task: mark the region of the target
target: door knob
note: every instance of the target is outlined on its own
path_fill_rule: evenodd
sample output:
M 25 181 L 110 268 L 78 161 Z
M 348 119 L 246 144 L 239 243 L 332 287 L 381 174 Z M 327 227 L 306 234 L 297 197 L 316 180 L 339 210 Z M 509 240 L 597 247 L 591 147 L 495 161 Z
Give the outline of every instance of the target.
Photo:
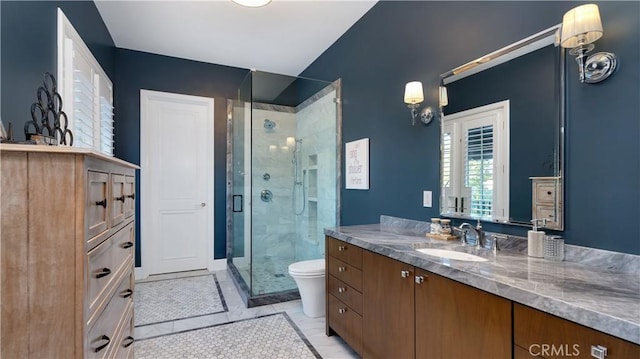
M 206 203 L 202 202 L 201 205 L 201 207 L 205 207 L 206 205 Z

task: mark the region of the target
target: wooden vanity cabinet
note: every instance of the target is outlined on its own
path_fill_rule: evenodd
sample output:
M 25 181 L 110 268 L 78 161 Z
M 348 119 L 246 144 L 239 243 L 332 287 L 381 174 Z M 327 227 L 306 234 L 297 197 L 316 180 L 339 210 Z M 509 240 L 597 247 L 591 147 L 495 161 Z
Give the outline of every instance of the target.
M 362 259 L 363 249 L 326 236 L 326 286 L 327 290 L 326 311 L 326 334 L 329 336 L 335 333 L 341 336 L 351 347 L 355 351 L 362 356 L 363 323 L 362 318 L 363 307 L 362 284 Z
M 415 336 L 416 358 L 512 358 L 511 310 L 511 301 L 426 271 L 416 267 L 415 272 Z
M 133 328 L 132 324 L 134 279 L 133 272 L 135 235 L 133 206 L 128 216 L 124 214 L 121 197 L 126 189 L 123 179 L 135 180 L 135 166 L 119 160 L 80 149 L 0 144 L 1 202 L 0 298 L 2 322 L 0 333 L 0 358 L 132 358 Z
M 635 344 L 578 324 L 514 302 L 514 352 L 523 354 L 520 358 L 536 357 L 551 358 L 571 357 L 582 358 L 592 358 L 592 347 L 600 346 L 607 349 L 606 359 L 627 358 L 640 358 L 640 346 Z
M 363 358 L 415 358 L 414 343 L 414 267 L 410 265 L 364 250 L 363 255 L 363 294 L 365 299 L 363 305 Z

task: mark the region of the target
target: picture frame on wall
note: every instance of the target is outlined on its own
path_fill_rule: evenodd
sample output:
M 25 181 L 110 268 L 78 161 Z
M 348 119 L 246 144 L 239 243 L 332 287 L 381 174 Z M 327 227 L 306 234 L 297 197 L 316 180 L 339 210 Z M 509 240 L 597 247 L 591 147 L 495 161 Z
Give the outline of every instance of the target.
M 369 188 L 369 138 L 366 138 L 345 143 L 345 189 L 368 190 Z

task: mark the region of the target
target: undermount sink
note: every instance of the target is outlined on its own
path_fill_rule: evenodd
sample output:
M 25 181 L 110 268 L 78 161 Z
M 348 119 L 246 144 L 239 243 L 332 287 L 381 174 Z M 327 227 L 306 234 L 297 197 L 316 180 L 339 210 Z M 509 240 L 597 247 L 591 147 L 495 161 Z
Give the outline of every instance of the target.
M 420 249 L 415 249 L 418 251 L 425 254 L 438 257 L 451 259 L 455 260 L 466 261 L 481 262 L 488 261 L 487 259 L 472 254 L 450 250 L 441 249 L 433 248 L 422 248 Z

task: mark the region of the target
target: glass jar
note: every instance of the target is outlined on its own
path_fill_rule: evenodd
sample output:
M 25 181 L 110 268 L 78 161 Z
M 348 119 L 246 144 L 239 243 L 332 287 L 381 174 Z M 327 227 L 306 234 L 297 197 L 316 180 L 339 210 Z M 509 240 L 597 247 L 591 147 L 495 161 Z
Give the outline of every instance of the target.
M 440 222 L 441 229 L 440 232 L 442 234 L 448 235 L 452 233 L 451 224 L 451 220 L 449 219 L 441 219 Z
M 440 234 L 441 231 L 440 218 L 431 218 L 430 233 L 433 234 Z

